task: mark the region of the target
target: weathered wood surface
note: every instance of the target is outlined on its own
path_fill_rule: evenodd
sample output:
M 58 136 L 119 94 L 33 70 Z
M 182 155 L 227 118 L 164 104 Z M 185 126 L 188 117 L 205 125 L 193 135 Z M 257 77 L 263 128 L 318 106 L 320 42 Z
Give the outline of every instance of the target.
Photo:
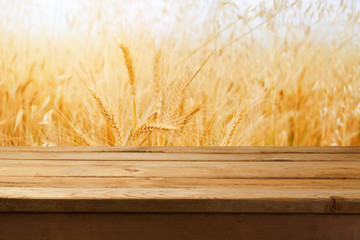
M 322 213 L 360 214 L 360 147 L 281 147 L 277 148 L 267 147 L 208 147 L 204 148 L 188 147 L 169 148 L 165 147 L 155 148 L 104 147 L 86 148 L 67 147 L 61 148 L 35 148 L 27 147 L 21 148 L 8 147 L 0 149 L 0 212 L 97 212 L 120 213 L 132 212 L 177 213 Z

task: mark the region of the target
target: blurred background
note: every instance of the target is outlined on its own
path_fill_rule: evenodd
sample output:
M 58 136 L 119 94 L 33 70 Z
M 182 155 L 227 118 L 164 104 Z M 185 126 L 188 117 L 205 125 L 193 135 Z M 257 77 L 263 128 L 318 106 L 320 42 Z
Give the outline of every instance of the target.
M 76 31 L 89 34 L 101 31 L 121 31 L 142 28 L 155 35 L 171 34 L 196 31 L 198 35 L 211 31 L 215 28 L 220 29 L 238 18 L 253 17 L 259 13 L 254 10 L 260 7 L 265 11 L 277 4 L 282 5 L 284 1 L 238 0 L 189 0 L 177 1 L 155 0 L 151 1 L 141 0 L 137 1 L 125 0 L 106 0 L 102 1 L 92 0 L 15 0 L 11 1 L 3 0 L 0 3 L 1 10 L 1 24 L 3 29 L 13 32 L 24 27 L 29 34 L 45 34 L 53 37 Z M 295 16 L 297 12 L 289 10 L 282 14 L 292 17 L 277 16 L 290 23 L 314 24 L 321 16 L 311 16 L 311 12 L 315 15 L 316 8 L 325 8 L 329 11 L 321 13 L 322 27 L 335 27 L 331 20 L 342 12 L 342 8 L 346 5 L 347 14 L 352 14 L 352 10 L 359 10 L 360 4 L 359 0 L 348 1 L 334 0 L 321 1 L 301 0 L 296 10 L 303 11 L 310 7 L 308 16 Z M 291 1 L 284 2 L 291 3 Z
M 194 145 L 198 146 L 221 145 L 272 145 L 276 146 L 331 145 L 360 145 L 360 1 L 356 0 L 277 0 L 269 1 L 251 0 L 185 0 L 179 1 L 151 0 L 98 0 L 0 0 L 0 146 L 15 145 L 158 145 Z

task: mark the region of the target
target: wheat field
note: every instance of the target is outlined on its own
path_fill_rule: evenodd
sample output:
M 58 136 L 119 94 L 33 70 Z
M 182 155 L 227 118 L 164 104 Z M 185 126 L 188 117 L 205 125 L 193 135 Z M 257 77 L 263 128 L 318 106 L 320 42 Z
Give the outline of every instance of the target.
M 173 7 L 165 5 L 162 15 L 149 20 L 141 15 L 127 15 L 132 1 L 119 1 L 111 5 L 112 15 L 101 1 L 90 0 L 79 2 L 84 5 L 82 11 L 67 18 L 60 31 L 36 30 L 20 19 L 29 10 L 24 1 L 3 1 L 0 26 L 0 146 L 282 146 L 351 146 L 360 145 L 360 13 L 356 1 L 277 1 L 259 3 L 251 7 L 242 7 L 234 1 L 172 1 Z M 171 27 L 160 25 L 171 20 Z M 11 12 L 17 12 L 17 17 L 11 17 Z

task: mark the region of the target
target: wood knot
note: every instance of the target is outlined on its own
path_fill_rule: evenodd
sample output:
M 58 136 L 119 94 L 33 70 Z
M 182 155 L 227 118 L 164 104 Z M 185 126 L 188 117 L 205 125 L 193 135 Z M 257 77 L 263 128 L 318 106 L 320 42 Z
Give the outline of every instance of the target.
M 330 209 L 331 213 L 339 213 L 341 210 L 341 206 L 343 202 L 343 198 L 338 196 L 330 196 Z
M 131 172 L 138 172 L 141 170 L 130 168 L 125 168 L 126 171 Z

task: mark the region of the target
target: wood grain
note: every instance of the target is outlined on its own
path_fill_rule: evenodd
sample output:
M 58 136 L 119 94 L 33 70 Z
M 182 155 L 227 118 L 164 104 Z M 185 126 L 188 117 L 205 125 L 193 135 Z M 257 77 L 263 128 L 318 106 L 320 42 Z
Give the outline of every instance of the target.
M 129 188 L 68 188 L 28 188 L 10 187 L 11 188 L 1 187 L 0 192 L 2 198 L 19 198 L 50 199 L 201 199 L 205 198 L 214 199 L 265 199 L 269 198 L 306 199 L 320 199 L 329 198 L 335 195 L 341 197 L 356 198 L 360 197 L 360 191 L 357 189 L 300 189 L 288 189 L 260 188 L 256 189 L 246 188 L 222 187 L 223 188 L 213 187 L 196 187 L 170 188 L 137 188 L 133 187 Z
M 288 179 L 284 180 L 280 179 L 235 179 L 229 178 L 225 179 L 207 178 L 174 178 L 152 177 L 0 177 L 0 187 L 20 187 L 43 188 L 129 188 L 133 187 L 160 188 L 180 188 L 203 187 L 217 187 L 221 188 L 225 187 L 258 189 L 259 188 L 286 189 L 345 189 L 360 189 L 360 179 Z
M 84 239 L 91 240 L 146 239 L 169 240 L 188 239 L 209 240 L 214 239 L 231 240 L 235 239 L 268 240 L 302 240 L 306 239 L 317 240 L 356 240 L 360 239 L 360 215 L 294 214 L 176 214 L 87 214 L 15 214 L 1 213 L 0 218 L 0 239 L 5 240 L 26 239 L 33 240 L 63 240 Z
M 19 160 L 0 160 L 0 176 L 14 176 L 18 177 L 25 176 L 45 176 L 49 177 L 54 176 L 58 177 L 63 176 L 72 177 L 76 176 L 81 177 L 86 176 L 109 177 L 164 177 L 215 178 L 316 178 L 360 179 L 360 162 L 356 161 L 344 163 L 339 161 L 333 162 L 250 162 L 199 162 L 153 161 L 140 162 L 128 161 L 112 161 L 108 162 L 98 161 L 85 161 L 29 160 L 25 161 Z
M 210 147 L 206 148 L 186 147 L 135 148 L 125 147 L 110 148 L 106 147 L 84 148 L 69 147 L 61 148 L 0 148 L 0 212 L 106 212 L 111 213 L 132 212 L 235 213 L 319 213 L 335 213 L 360 214 L 360 151 L 358 147 L 327 147 L 323 148 L 309 147 L 296 148 L 288 147 L 275 148 L 263 147 Z
M 189 212 L 252 213 L 354 213 L 360 214 L 360 190 L 345 190 L 333 189 L 329 190 L 267 189 L 205 188 L 196 188 L 85 188 L 4 188 L 0 188 L 2 195 L 0 199 L 0 212 Z

